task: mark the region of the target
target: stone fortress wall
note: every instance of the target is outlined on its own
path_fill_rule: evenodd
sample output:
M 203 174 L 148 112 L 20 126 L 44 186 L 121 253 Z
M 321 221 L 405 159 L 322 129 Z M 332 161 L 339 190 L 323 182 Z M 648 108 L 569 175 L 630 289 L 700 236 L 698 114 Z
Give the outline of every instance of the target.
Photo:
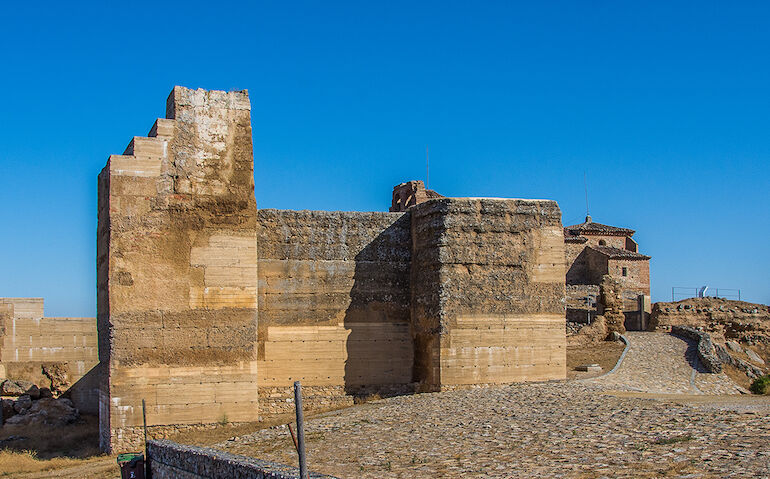
M 310 408 L 350 401 L 351 393 L 429 391 L 480 384 L 564 378 L 566 374 L 564 318 L 565 253 L 560 210 L 554 201 L 474 198 L 434 198 L 401 212 L 377 213 L 257 210 L 254 193 L 249 94 L 174 88 L 168 101 L 166 118 L 157 120 L 148 137 L 135 137 L 123 155 L 112 155 L 99 178 L 98 279 L 99 355 L 103 371 L 100 389 L 100 425 L 103 450 L 121 450 L 141 443 L 141 400 L 146 400 L 149 425 L 186 425 L 257 420 L 261 411 L 272 413 L 291 409 L 291 383 L 300 379 Z
M 0 298 L 0 378 L 8 378 L 28 380 L 44 386 L 48 380 L 42 373 L 43 366 L 56 364 L 64 367 L 59 370 L 66 371 L 67 381 L 70 386 L 68 393 L 80 411 L 96 413 L 98 396 L 96 380 L 97 372 L 93 369 L 98 364 L 96 318 L 44 317 L 44 298 Z
M 181 424 L 253 421 L 258 420 L 256 347 L 257 329 L 257 227 L 254 191 L 250 105 L 247 92 L 210 92 L 176 87 L 168 98 L 165 120 L 158 118 L 147 137 L 135 137 L 122 155 L 112 155 L 99 177 L 99 214 L 97 252 L 99 355 L 103 370 L 100 392 L 100 425 L 102 449 L 141 444 L 142 402 L 144 398 L 150 424 Z
M 295 380 L 302 381 L 306 405 L 322 407 L 351 401 L 345 394 L 364 393 L 368 390 L 402 392 L 410 389 L 412 381 L 413 345 L 410 329 L 410 289 L 411 225 L 409 216 L 401 213 L 371 213 L 267 210 L 258 212 L 259 285 L 258 368 L 261 408 L 270 413 L 291 410 L 292 385 Z

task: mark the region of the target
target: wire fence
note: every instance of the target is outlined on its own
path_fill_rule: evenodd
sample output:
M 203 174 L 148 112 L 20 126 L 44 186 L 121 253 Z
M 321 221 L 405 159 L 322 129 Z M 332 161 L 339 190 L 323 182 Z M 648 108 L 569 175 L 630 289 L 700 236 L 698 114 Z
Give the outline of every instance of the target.
M 709 297 L 736 300 L 741 301 L 741 294 L 740 289 L 724 288 L 714 288 L 707 286 L 701 287 L 672 287 L 672 302 L 684 299 L 696 297 Z

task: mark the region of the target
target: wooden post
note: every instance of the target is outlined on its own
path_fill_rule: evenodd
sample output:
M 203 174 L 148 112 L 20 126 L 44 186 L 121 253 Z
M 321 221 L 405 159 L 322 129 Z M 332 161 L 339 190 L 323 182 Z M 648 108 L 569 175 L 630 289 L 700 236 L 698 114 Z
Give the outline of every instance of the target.
M 295 404 L 297 428 L 298 456 L 299 456 L 300 476 L 301 479 L 308 479 L 308 473 L 306 463 L 304 428 L 304 423 L 302 405 L 302 400 L 301 385 L 299 381 L 294 381 Z

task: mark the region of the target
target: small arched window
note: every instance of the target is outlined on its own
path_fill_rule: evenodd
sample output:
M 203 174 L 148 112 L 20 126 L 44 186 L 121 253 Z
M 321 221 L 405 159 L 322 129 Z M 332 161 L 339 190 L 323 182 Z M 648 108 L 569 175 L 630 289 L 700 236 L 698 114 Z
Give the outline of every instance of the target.
M 606 246 L 606 241 L 602 239 L 603 240 L 599 240 L 598 244 L 601 246 Z

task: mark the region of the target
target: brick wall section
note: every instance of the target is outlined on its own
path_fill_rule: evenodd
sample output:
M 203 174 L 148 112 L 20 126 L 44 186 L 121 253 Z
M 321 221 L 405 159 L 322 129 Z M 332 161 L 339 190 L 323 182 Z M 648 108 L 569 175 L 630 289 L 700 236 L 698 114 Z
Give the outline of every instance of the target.
M 154 479 L 216 479 L 220 478 L 237 479 L 301 479 L 298 468 L 228 453 L 208 448 L 181 445 L 166 440 L 148 441 L 148 459 L 150 463 L 151 474 Z M 331 476 L 310 473 L 310 478 L 321 479 L 335 479 Z
M 608 273 L 616 279 L 622 284 L 624 292 L 624 298 L 627 311 L 634 311 L 639 308 L 636 302 L 639 295 L 650 295 L 650 276 L 649 261 L 645 260 L 636 260 L 608 259 L 607 266 Z M 622 268 L 626 268 L 627 276 L 622 275 Z
M 418 379 L 430 390 L 460 384 L 494 383 L 565 378 L 564 246 L 559 207 L 552 201 L 484 199 L 436 199 L 417 205 L 411 210 L 413 249 L 412 274 L 412 321 L 416 347 L 415 370 Z
M 626 236 L 610 235 L 600 235 L 588 233 L 583 233 L 583 236 L 587 238 L 588 241 L 585 244 L 585 246 L 599 246 L 602 241 L 606 246 L 608 246 L 623 249 L 625 249 L 626 245 Z
M 267 210 L 259 210 L 259 378 L 264 407 L 267 412 L 281 412 L 294 406 L 285 400 L 293 395 L 291 387 L 295 380 L 302 381 L 308 405 L 333 406 L 328 398 L 366 390 L 373 392 L 411 384 L 413 347 L 409 326 L 410 314 L 409 273 L 411 254 L 409 214 Z
M 97 247 L 99 348 L 104 372 L 100 396 L 101 445 L 106 450 L 136 446 L 122 439 L 122 429 L 141 425 L 141 400 L 146 399 L 148 422 L 158 424 L 217 422 L 226 416 L 231 422 L 258 419 L 256 380 L 257 289 L 256 207 L 254 193 L 249 94 L 174 88 L 167 103 L 167 118 L 158 120 L 147 137 L 134 137 L 123 155 L 112 155 L 99 178 L 99 221 Z

